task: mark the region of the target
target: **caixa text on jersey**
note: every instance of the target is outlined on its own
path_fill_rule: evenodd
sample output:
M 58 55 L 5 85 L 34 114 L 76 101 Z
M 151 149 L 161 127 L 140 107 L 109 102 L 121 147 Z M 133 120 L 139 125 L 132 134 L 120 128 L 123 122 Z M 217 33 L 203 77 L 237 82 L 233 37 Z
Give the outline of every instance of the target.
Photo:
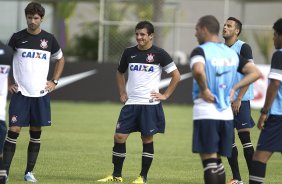
M 47 60 L 47 54 L 46 53 L 38 52 L 22 52 L 22 57 L 25 58 L 29 58 L 40 59 Z
M 139 64 L 133 65 L 133 64 L 129 66 L 131 67 L 129 67 L 131 71 L 141 71 L 150 72 L 154 72 L 154 67 L 152 66 Z

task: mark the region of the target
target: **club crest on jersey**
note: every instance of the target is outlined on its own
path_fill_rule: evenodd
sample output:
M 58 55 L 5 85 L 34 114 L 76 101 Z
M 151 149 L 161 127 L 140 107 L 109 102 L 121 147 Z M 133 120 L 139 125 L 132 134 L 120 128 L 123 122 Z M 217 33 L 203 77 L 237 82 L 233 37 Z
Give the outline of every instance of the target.
M 150 53 L 151 54 L 147 54 L 147 56 L 146 60 L 149 64 L 150 63 L 154 62 L 154 54 Z
M 48 40 L 43 39 L 39 40 L 41 41 L 40 47 L 44 49 L 48 48 Z

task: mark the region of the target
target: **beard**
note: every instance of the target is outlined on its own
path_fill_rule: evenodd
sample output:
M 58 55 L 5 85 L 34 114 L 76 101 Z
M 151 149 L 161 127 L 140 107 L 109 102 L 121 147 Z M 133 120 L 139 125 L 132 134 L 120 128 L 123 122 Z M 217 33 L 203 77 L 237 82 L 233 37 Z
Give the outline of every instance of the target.
M 38 25 L 34 24 L 28 24 L 28 28 L 33 31 L 37 30 L 39 27 Z

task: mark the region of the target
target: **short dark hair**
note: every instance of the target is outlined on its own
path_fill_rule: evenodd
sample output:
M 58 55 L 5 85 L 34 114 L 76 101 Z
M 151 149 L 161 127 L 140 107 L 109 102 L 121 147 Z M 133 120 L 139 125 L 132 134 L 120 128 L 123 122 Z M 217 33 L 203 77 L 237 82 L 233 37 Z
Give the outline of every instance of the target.
M 273 27 L 274 31 L 279 35 L 282 35 L 282 18 L 280 18 L 274 23 Z
M 135 30 L 141 29 L 145 29 L 143 28 L 147 29 L 147 31 L 148 35 L 152 35 L 150 34 L 154 33 L 154 27 L 152 23 L 148 21 L 141 21 L 136 25 Z
M 210 33 L 218 35 L 219 33 L 220 25 L 217 19 L 212 15 L 207 15 L 202 17 L 201 17 L 198 22 L 197 25 L 201 27 L 206 27 L 207 29 Z
M 238 37 L 240 34 L 242 29 L 242 25 L 241 21 L 234 17 L 230 17 L 226 20 L 231 20 L 235 22 L 237 30 L 238 28 L 239 30 Z
M 36 2 L 31 2 L 26 6 L 25 11 L 25 13 L 26 17 L 28 15 L 33 15 L 38 14 L 41 18 L 44 17 L 45 13 L 45 10 L 40 3 Z

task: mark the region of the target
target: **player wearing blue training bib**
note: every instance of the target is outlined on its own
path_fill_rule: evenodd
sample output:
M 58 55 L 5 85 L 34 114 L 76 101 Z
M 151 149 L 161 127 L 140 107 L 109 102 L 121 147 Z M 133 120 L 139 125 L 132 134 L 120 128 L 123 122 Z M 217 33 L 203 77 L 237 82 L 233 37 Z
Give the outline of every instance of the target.
M 273 53 L 271 63 L 271 67 L 270 72 L 268 76 L 269 80 L 269 84 L 267 90 L 265 102 L 263 107 L 261 110 L 261 114 L 257 126 L 261 131 L 257 145 L 254 155 L 251 169 L 249 179 L 249 184 L 259 184 L 264 183 L 265 178 L 266 174 L 266 168 L 268 160 L 269 160 L 274 152 L 282 152 L 282 17 L 273 24 L 274 34 L 273 39 L 274 45 L 277 50 Z
M 253 84 L 251 84 L 236 91 L 233 102 L 231 106 L 234 114 L 234 128 L 236 128 L 241 142 L 243 147 L 244 156 L 249 170 L 253 155 L 254 151 L 250 136 L 250 130 L 255 124 L 251 116 L 250 100 L 254 99 Z M 253 63 L 253 59 L 251 47 L 246 43 L 238 39 L 242 29 L 242 23 L 237 19 L 233 17 L 229 17 L 226 21 L 223 28 L 223 37 L 225 41 L 225 44 L 235 51 L 238 54 L 249 61 Z M 239 169 L 238 158 L 238 151 L 237 146 L 235 142 L 235 135 L 234 133 L 232 149 L 232 156 L 227 158 L 233 175 L 233 178 L 228 181 L 228 184 L 236 183 L 241 184 L 243 183 L 241 177 Z M 244 75 L 238 72 L 236 73 L 235 83 L 236 83 L 243 79 Z
M 190 59 L 190 66 L 194 78 L 193 87 L 193 98 L 194 102 L 193 111 L 193 140 L 192 151 L 199 154 L 201 158 L 204 170 L 204 178 L 205 184 L 225 183 L 225 173 L 223 165 L 220 156 L 231 156 L 233 137 L 233 113 L 231 107 L 231 101 L 235 93 L 238 89 L 247 85 L 259 78 L 260 74 L 259 70 L 252 64 L 240 56 L 233 50 L 228 47 L 223 43 L 220 43 L 218 35 L 219 33 L 219 23 L 214 16 L 209 15 L 200 18 L 196 26 L 196 36 L 200 45 L 191 52 Z M 237 72 L 240 72 L 246 76 L 237 83 L 234 84 Z

